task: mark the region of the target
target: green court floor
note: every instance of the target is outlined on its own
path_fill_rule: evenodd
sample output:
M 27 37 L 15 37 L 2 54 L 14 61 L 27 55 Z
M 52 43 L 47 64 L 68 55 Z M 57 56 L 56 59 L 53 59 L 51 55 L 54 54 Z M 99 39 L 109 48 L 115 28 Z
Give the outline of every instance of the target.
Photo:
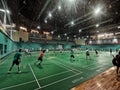
M 12 61 L 14 54 L 14 53 L 10 55 L 0 63 L 0 90 L 69 90 L 73 87 L 95 76 L 108 69 L 113 66 L 111 62 L 113 57 L 111 56 L 110 56 L 109 52 L 99 52 L 99 56 L 97 58 L 94 52 L 91 52 L 91 59 L 86 60 L 85 56 L 85 52 L 75 52 L 75 61 L 71 62 L 70 59 L 70 51 L 67 51 L 62 53 L 56 52 L 58 54 L 54 55 L 54 54 L 51 50 L 50 52 L 46 52 L 44 58 L 43 57 L 43 62 L 41 66 L 37 65 L 34 64 L 38 57 L 40 52 L 32 52 L 32 56 L 25 56 L 24 54 L 22 55 L 21 70 L 22 72 L 19 74 L 17 74 L 17 68 L 18 67 L 14 66 L 12 71 L 11 74 L 7 74 L 7 72 L 12 62 Z

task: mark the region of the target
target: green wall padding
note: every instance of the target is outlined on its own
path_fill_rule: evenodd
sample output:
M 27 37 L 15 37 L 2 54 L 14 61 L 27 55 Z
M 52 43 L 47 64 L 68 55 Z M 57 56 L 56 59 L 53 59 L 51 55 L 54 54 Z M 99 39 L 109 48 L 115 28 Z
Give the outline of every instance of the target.
M 7 55 L 11 53 L 15 50 L 17 49 L 17 47 L 16 43 L 15 43 L 6 35 L 0 30 L 0 45 L 4 46 L 1 48 L 0 49 L 1 53 L 2 52 L 0 56 L 0 58 L 2 58 Z

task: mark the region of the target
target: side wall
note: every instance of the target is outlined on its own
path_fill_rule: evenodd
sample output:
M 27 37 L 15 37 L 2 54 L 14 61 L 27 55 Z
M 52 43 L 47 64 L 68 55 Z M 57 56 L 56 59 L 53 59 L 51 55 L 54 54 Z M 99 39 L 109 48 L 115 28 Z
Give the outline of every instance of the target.
M 100 50 L 103 49 L 107 51 L 109 51 L 111 48 L 114 52 L 116 49 L 120 50 L 120 45 L 118 43 L 117 45 L 116 44 L 112 45 L 91 45 L 87 46 L 83 45 L 78 47 L 85 49 L 87 48 L 90 49 L 96 49 Z
M 0 30 L 0 58 L 2 58 L 7 55 L 11 53 L 12 51 L 17 49 L 17 47 L 15 43 L 5 34 Z
M 56 44 L 59 42 L 52 41 L 47 42 L 49 43 L 41 42 L 37 43 L 33 42 L 34 43 L 28 42 L 17 42 L 18 49 L 19 48 L 20 48 L 24 50 L 25 49 L 34 50 L 47 49 L 51 50 L 56 49 L 70 49 L 74 44 L 75 43 L 67 42 L 68 43 L 64 42 L 60 42 L 58 43 L 60 44 Z

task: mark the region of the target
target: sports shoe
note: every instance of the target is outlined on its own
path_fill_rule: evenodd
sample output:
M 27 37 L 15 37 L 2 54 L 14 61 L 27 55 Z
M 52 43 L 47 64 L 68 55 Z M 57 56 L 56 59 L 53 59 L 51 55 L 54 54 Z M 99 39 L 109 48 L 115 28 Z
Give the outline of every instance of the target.
M 20 71 L 18 71 L 18 74 L 22 72 Z
M 10 72 L 12 71 L 8 71 L 8 74 L 12 73 Z

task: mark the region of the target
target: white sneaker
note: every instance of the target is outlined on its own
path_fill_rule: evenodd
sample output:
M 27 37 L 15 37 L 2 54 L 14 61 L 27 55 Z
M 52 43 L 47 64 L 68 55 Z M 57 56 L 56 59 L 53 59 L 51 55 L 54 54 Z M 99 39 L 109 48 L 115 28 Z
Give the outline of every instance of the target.
M 12 71 L 8 71 L 8 74 L 12 73 L 10 72 Z
M 18 71 L 18 74 L 22 72 L 20 71 Z

